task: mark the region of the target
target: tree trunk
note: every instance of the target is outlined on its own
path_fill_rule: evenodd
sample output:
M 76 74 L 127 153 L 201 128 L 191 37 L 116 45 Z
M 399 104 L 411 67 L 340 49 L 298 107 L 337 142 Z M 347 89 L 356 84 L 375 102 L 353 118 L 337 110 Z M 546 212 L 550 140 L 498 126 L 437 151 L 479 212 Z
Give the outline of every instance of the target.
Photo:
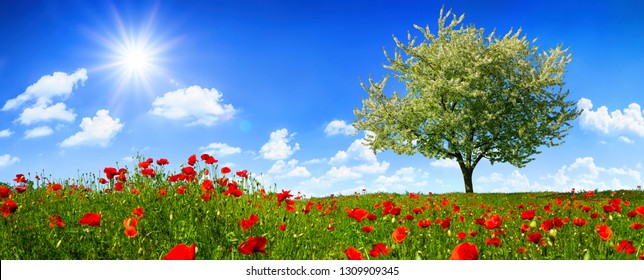
M 473 185 L 472 180 L 473 168 L 471 169 L 464 167 L 461 168 L 461 169 L 464 181 L 465 188 L 465 192 L 468 193 L 473 193 Z

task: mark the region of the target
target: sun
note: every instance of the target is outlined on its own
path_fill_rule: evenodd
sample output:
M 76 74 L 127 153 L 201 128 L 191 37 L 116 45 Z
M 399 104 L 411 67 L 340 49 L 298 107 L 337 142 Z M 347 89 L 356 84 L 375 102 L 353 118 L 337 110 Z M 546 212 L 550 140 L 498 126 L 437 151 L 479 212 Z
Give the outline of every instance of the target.
M 146 47 L 145 45 L 134 45 L 130 46 L 126 46 L 121 50 L 120 50 L 117 58 L 119 66 L 126 76 L 134 76 L 143 77 L 147 75 L 153 69 L 155 65 L 153 64 L 154 58 Z

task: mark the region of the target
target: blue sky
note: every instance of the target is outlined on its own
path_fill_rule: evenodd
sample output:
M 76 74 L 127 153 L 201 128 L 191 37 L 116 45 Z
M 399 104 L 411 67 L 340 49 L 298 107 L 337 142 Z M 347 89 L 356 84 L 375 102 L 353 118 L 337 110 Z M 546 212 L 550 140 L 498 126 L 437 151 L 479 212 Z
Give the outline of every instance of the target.
M 131 159 L 137 152 L 147 157 L 169 159 L 171 170 L 177 170 L 189 155 L 207 152 L 234 170 L 246 169 L 267 184 L 312 195 L 360 191 L 463 192 L 462 177 L 454 162 L 394 154 L 391 150 L 375 155 L 362 144 L 363 132 L 351 137 L 354 110 L 367 95 L 359 81 L 385 76 L 383 48 L 394 51 L 393 35 L 404 40 L 415 23 L 435 31 L 441 6 L 465 17 L 464 23 L 503 33 L 519 27 L 544 50 L 563 44 L 574 56 L 565 79 L 570 98 L 585 110 L 561 147 L 546 148 L 522 170 L 507 164 L 482 161 L 474 171 L 474 192 L 499 192 L 586 189 L 632 189 L 642 184 L 644 149 L 643 93 L 644 51 L 644 20 L 639 13 L 644 9 L 642 1 L 611 1 L 594 5 L 576 1 L 543 1 L 531 4 L 513 1 L 443 1 L 228 1 L 233 3 L 207 1 L 1 1 L 0 12 L 0 181 L 9 182 L 18 173 L 44 175 L 53 179 L 77 178 L 79 173 L 99 173 L 106 166 L 135 166 Z M 403 86 L 392 82 L 386 92 L 405 91 Z

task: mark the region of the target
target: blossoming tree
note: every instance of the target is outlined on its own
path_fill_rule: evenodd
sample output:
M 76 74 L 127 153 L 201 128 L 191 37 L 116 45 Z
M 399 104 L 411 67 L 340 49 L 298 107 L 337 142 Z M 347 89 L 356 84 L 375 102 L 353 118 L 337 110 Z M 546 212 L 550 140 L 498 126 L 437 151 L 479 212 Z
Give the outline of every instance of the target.
M 406 95 L 402 96 L 395 91 L 390 97 L 383 93 L 389 74 L 380 83 L 369 78 L 369 85 L 362 83 L 369 96 L 363 100 L 362 109 L 354 109 L 356 119 L 353 124 L 356 129 L 374 132 L 367 134 L 366 142 L 375 153 L 389 148 L 398 154 L 421 154 L 429 158 L 457 160 L 462 172 L 466 193 L 473 192 L 472 175 L 476 165 L 485 157 L 492 163 L 506 162 L 521 168 L 534 159 L 533 155 L 541 152 L 537 148 L 561 145 L 571 126 L 569 122 L 580 116 L 574 102 L 565 100 L 570 91 L 563 91 L 565 68 L 572 60 L 569 51 L 561 46 L 539 53 L 539 48 L 520 34 L 521 30 L 515 32 L 511 30 L 501 38 L 495 36 L 494 32 L 484 36 L 484 30 L 472 25 L 465 27 L 461 24 L 465 16 L 453 16 L 450 24 L 445 24 L 452 11 L 444 15 L 441 9 L 437 35 L 431 33 L 429 27 L 415 27 L 425 38 L 420 44 L 408 33 L 408 43 L 404 44 L 394 37 L 397 48 L 392 56 L 384 50 L 389 64 L 384 66 L 406 86 Z

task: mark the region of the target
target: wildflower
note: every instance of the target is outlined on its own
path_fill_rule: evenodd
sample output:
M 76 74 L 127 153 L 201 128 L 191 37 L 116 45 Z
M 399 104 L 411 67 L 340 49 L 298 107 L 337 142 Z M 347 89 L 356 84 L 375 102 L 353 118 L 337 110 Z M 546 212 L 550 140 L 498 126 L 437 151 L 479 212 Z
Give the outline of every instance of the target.
M 239 223 L 239 224 L 242 228 L 243 231 L 245 231 L 249 229 L 255 225 L 258 221 L 258 216 L 251 214 L 249 218 L 250 219 L 244 220 L 242 219 Z
M 485 242 L 486 242 L 487 245 L 492 245 L 496 247 L 501 247 L 500 239 L 496 237 L 492 238 L 486 238 Z
M 242 171 L 237 171 L 236 174 L 237 176 L 245 178 L 248 178 L 248 175 L 247 170 L 240 170 Z
M 612 238 L 613 234 L 613 232 L 610 227 L 604 224 L 602 224 L 597 226 L 596 225 L 596 229 L 598 234 L 602 240 L 607 241 Z
M 479 255 L 478 249 L 476 245 L 472 243 L 467 242 L 456 245 L 455 247 L 450 258 L 450 260 L 477 260 Z
M 538 232 L 529 233 L 526 239 L 526 240 L 532 242 L 536 244 L 540 244 L 538 243 L 542 240 L 542 236 L 541 233 L 537 231 Z
M 535 211 L 533 210 L 525 210 L 521 215 L 521 219 L 526 220 L 533 220 L 535 216 Z
M 196 247 L 196 243 L 191 243 L 193 244 L 189 247 L 185 245 L 187 244 L 179 244 L 177 245 L 168 252 L 163 258 L 163 260 L 193 260 L 195 259 Z
M 223 167 L 221 170 L 222 174 L 226 174 L 231 172 L 231 169 L 228 167 Z
M 137 207 L 139 208 L 135 208 L 132 212 L 132 214 L 134 214 L 138 217 L 142 217 L 144 213 L 144 208 L 142 207 Z
M 574 219 L 573 220 L 573 224 L 577 226 L 583 226 L 587 224 L 587 221 L 585 219 L 581 218 L 576 218 Z
M 238 247 L 239 252 L 246 255 L 258 252 L 265 254 L 269 254 L 265 251 L 266 242 L 267 244 L 267 239 L 264 237 L 259 236 L 261 237 L 249 237 L 247 241 L 242 242 Z
M 348 247 L 344 252 L 348 259 L 351 260 L 363 260 L 363 257 L 361 252 L 355 248 L 353 247 Z
M 160 166 L 169 164 L 169 161 L 168 160 L 164 158 L 161 158 L 156 161 L 157 165 L 159 165 Z
M 136 229 L 136 225 L 138 224 L 138 218 L 126 218 L 123 223 L 125 227 L 125 232 L 124 230 L 125 235 L 126 235 L 131 238 L 135 237 L 138 233 Z
M 643 228 L 643 224 L 638 222 L 633 223 L 631 224 L 631 228 L 634 230 L 642 229 Z
M 371 226 L 365 226 L 361 228 L 362 232 L 369 233 L 373 231 L 375 229 Z
M 197 161 L 196 156 L 194 153 L 193 155 L 191 155 L 188 159 L 188 163 L 190 166 L 194 166 L 194 165 L 196 162 Z
M 466 238 L 468 236 L 463 232 L 459 232 L 458 231 L 457 236 L 459 240 L 460 241 Z
M 358 208 L 355 208 L 352 210 L 348 208 L 346 208 L 345 211 L 349 217 L 354 219 L 358 222 L 362 222 L 362 220 L 368 216 L 369 212 L 366 210 Z
M 65 224 L 61 217 L 58 215 L 53 215 L 55 216 L 50 216 L 49 219 L 52 223 L 49 224 L 50 229 L 51 228 L 56 227 L 61 227 L 61 228 L 65 226 Z
M 27 186 L 23 184 L 23 185 L 16 186 L 15 188 L 16 192 L 20 194 L 21 193 L 25 192 L 27 188 Z
M 0 186 L 0 198 L 7 198 L 12 194 L 12 190 L 9 188 L 4 186 Z
M 430 220 L 424 219 L 426 220 L 422 220 L 418 221 L 417 225 L 422 228 L 426 228 L 430 226 L 432 223 L 432 221 Z
M 392 236 L 393 240 L 397 243 L 402 243 L 405 239 L 407 237 L 408 229 L 407 227 L 398 227 L 397 230 L 396 228 L 392 234 Z
M 286 229 L 286 224 L 280 224 L 279 227 L 280 231 L 285 231 Z
M 486 221 L 483 227 L 487 229 L 494 229 L 498 227 L 502 224 L 502 221 L 499 215 L 495 213 L 488 219 Z
M 385 244 L 383 243 L 372 244 L 372 249 L 373 250 L 369 251 L 369 255 L 375 258 L 382 254 L 386 256 L 388 255 L 388 250 Z
M 100 226 L 101 213 L 97 213 L 89 212 L 85 214 L 84 215 L 79 221 L 79 223 L 82 225 L 95 226 Z
M 615 249 L 616 249 L 618 253 L 620 253 L 624 252 L 628 254 L 632 254 L 636 252 L 637 250 L 637 248 L 633 247 L 632 244 L 634 244 L 630 241 L 626 240 L 622 240 L 618 243 L 620 244 L 615 245 Z

